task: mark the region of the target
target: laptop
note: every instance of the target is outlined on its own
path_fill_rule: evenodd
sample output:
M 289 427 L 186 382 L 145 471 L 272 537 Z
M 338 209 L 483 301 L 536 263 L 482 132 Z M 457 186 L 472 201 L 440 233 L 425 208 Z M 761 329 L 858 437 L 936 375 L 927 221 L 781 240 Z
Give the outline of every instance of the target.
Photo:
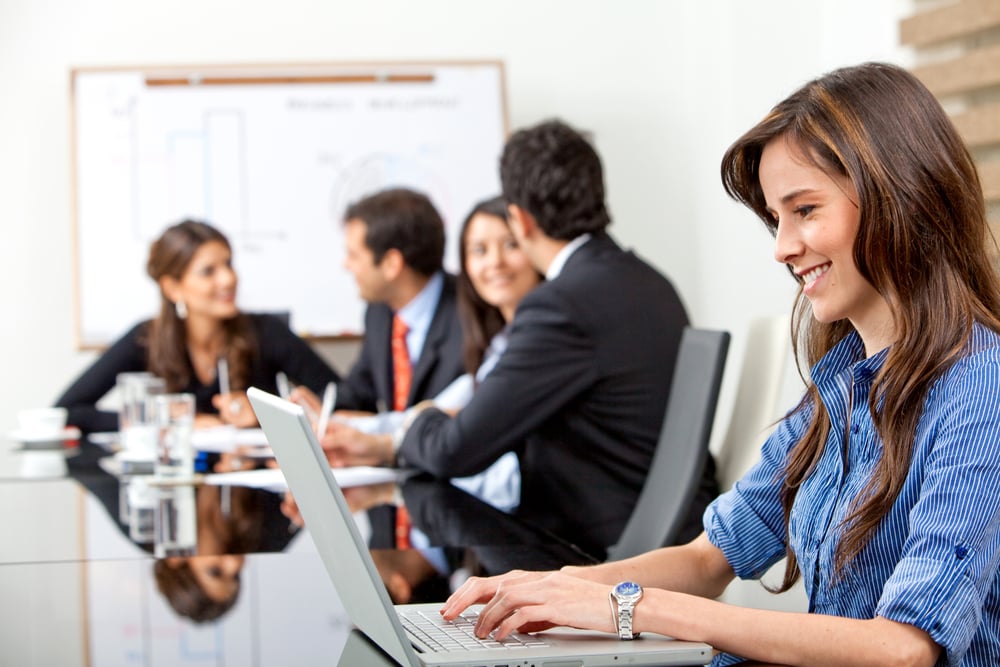
M 712 649 L 707 644 L 675 640 L 650 632 L 633 641 L 621 641 L 614 635 L 563 628 L 532 634 L 516 634 L 509 642 L 479 641 L 464 627 L 474 623 L 475 607 L 466 621 L 446 622 L 439 615 L 440 603 L 393 605 L 311 426 L 302 407 L 253 387 L 246 392 L 337 592 L 353 622 L 362 633 L 397 663 L 411 667 L 465 665 L 491 667 L 518 665 L 704 665 L 712 659 Z

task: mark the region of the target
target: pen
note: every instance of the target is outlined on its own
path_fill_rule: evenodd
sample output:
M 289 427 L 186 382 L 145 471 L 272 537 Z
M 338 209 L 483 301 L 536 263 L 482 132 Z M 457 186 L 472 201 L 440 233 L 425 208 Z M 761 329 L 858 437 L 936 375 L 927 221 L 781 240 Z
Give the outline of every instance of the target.
M 218 381 L 220 389 L 220 394 L 226 395 L 230 393 L 229 372 L 227 360 L 223 357 L 218 359 Z
M 287 375 L 284 372 L 280 371 L 276 375 L 276 383 L 279 396 L 283 399 L 288 400 L 290 395 L 290 389 Z
M 330 381 L 326 386 L 323 397 L 321 411 L 317 427 L 317 434 L 320 439 L 325 434 L 326 428 L 336 400 L 336 384 Z

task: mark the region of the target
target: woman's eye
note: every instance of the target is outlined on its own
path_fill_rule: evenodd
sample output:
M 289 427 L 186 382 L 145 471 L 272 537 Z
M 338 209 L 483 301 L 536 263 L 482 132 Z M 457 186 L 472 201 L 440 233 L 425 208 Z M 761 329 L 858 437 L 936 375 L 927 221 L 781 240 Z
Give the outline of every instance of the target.
M 804 205 L 796 208 L 795 211 L 800 217 L 806 217 L 815 210 L 815 206 L 811 205 Z

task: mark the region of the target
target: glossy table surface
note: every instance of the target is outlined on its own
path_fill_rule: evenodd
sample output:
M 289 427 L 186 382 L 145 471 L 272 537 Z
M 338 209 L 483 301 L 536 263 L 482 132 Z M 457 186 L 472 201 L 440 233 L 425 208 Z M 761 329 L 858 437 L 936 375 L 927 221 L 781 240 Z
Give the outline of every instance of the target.
M 97 465 L 107 452 L 85 441 L 69 462 L 67 475 L 24 464 L 24 452 L 0 442 L 0 665 L 312 665 L 351 664 L 366 647 L 352 633 L 350 621 L 305 527 L 299 529 L 280 512 L 281 494 L 241 487 L 189 486 L 146 488 L 158 509 L 155 519 L 126 510 L 135 478 L 116 478 Z M 388 496 L 403 499 L 422 538 L 418 548 L 407 550 L 372 549 L 373 556 L 396 601 L 441 601 L 463 573 L 492 574 L 513 568 L 542 569 L 594 561 L 587 554 L 442 482 L 416 477 L 391 490 L 381 486 L 356 490 L 358 526 L 378 544 L 378 527 L 361 506 Z M 164 543 L 164 516 L 175 522 L 175 538 L 187 532 L 196 539 Z

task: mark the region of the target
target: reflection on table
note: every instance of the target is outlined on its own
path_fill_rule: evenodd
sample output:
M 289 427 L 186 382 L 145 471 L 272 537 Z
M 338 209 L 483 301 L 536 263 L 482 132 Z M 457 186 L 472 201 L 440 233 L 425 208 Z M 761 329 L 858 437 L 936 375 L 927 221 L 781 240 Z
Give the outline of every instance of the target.
M 259 489 L 197 485 L 156 486 L 147 476 L 112 476 L 97 463 L 107 452 L 83 442 L 77 455 L 68 460 L 69 478 L 45 481 L 0 481 L 0 525 L 8 542 L 0 550 L 0 643 L 14 664 L 108 665 L 155 664 L 331 664 L 347 644 L 350 624 L 306 529 L 300 530 L 281 513 L 281 495 Z M 369 504 L 388 498 L 404 500 L 419 538 L 410 550 L 376 549 L 371 553 L 392 597 L 399 601 L 440 601 L 468 574 L 492 574 L 513 568 L 544 569 L 593 560 L 573 546 L 485 504 L 446 483 L 415 476 L 385 495 L 386 486 L 360 487 L 353 493 Z M 75 509 L 47 517 L 45 506 L 58 497 L 68 499 Z M 363 534 L 372 535 L 360 506 L 356 516 Z M 60 627 L 59 642 L 41 629 Z

